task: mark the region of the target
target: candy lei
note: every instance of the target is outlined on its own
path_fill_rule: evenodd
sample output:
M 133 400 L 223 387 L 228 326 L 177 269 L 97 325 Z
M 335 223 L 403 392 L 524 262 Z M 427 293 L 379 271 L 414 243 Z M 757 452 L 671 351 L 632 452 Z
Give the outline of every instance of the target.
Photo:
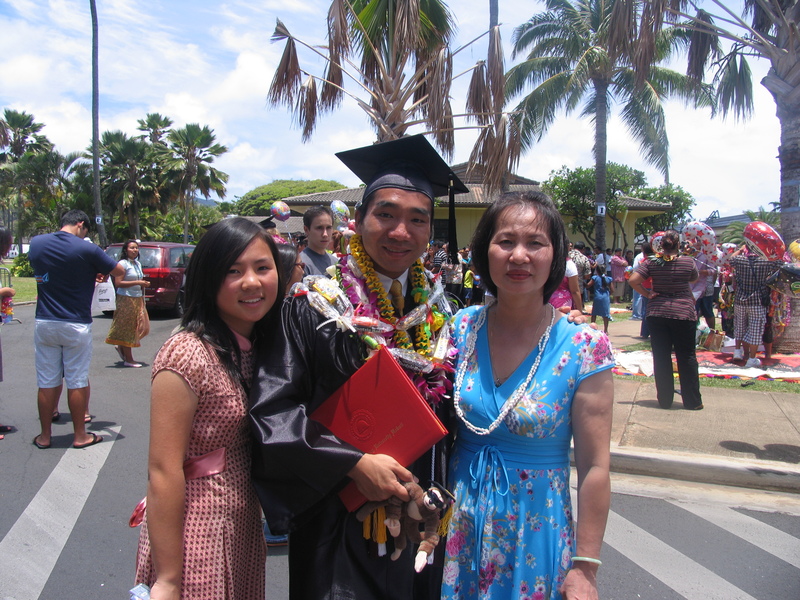
M 374 263 L 364 249 L 360 235 L 353 235 L 350 240 L 350 250 L 353 257 L 364 278 L 367 288 L 377 299 L 377 306 L 380 316 L 394 325 L 398 320 L 393 306 L 375 272 Z M 430 338 L 430 329 L 426 322 L 415 327 L 416 344 L 413 344 L 407 332 L 398 330 L 394 334 L 393 339 L 396 347 L 416 351 L 420 356 L 431 357 Z M 418 303 L 427 300 L 427 281 L 421 260 L 418 259 L 412 266 L 410 271 L 413 299 Z
M 474 352 L 477 339 L 477 333 L 485 322 L 488 308 L 481 310 L 469 332 L 467 338 L 465 355 L 461 359 L 457 373 L 453 397 L 455 411 L 460 419 L 470 431 L 478 435 L 488 435 L 494 431 L 517 405 L 524 395 L 537 371 L 546 346 L 549 340 L 552 328 L 556 316 L 555 309 L 548 303 L 551 310 L 551 320 L 537 346 L 538 354 L 524 382 L 518 386 L 504 404 L 497 418 L 486 428 L 477 427 L 468 421 L 460 404 L 461 396 L 460 392 L 466 372 L 468 363 Z

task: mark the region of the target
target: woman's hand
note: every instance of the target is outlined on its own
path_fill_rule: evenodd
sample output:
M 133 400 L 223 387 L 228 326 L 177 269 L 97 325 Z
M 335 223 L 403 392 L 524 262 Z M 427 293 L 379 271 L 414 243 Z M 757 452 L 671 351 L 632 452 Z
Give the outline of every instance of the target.
M 152 587 L 150 591 L 150 600 L 180 600 L 180 585 L 163 583 L 159 580 L 157 580 Z
M 564 583 L 559 590 L 564 600 L 598 600 L 599 596 L 597 591 L 596 572 L 597 566 L 584 563 L 577 562 L 567 574 Z

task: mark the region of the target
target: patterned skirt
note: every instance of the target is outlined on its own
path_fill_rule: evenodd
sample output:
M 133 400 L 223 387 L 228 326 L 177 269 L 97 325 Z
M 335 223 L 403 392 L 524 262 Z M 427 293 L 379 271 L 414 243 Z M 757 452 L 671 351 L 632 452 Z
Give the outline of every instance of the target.
M 136 348 L 140 346 L 140 339 L 149 333 L 149 321 L 144 304 L 144 297 L 133 297 L 116 295 L 116 308 L 111 326 L 105 342 L 112 345 Z M 146 331 L 144 331 L 145 320 L 147 320 Z

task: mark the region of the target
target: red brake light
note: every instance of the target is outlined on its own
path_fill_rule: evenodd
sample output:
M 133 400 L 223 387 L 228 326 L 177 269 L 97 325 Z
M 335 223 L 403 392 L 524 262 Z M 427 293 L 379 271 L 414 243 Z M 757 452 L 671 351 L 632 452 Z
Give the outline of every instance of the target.
M 155 279 L 165 278 L 170 274 L 170 270 L 165 268 L 154 268 L 150 269 L 145 269 L 145 277 L 149 277 Z

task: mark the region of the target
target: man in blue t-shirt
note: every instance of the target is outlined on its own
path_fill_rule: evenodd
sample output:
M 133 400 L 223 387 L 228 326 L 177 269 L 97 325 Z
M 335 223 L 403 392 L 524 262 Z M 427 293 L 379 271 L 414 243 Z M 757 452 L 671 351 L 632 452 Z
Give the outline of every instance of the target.
M 90 220 L 84 211 L 72 210 L 63 215 L 60 222 L 61 231 L 37 236 L 31 239 L 29 257 L 37 283 L 38 295 L 34 339 L 38 393 L 37 400 L 42 432 L 32 441 L 38 448 L 45 449 L 51 446 L 51 426 L 63 385 L 62 378 L 67 382 L 68 402 L 74 430 L 73 448 L 84 448 L 102 441 L 102 437 L 85 430 L 85 417 L 88 413 L 89 391 L 89 367 L 92 353 L 91 304 L 95 281 L 103 280 L 110 274 L 116 277 L 124 275 L 125 269 L 94 244 L 83 239 L 89 233 Z

